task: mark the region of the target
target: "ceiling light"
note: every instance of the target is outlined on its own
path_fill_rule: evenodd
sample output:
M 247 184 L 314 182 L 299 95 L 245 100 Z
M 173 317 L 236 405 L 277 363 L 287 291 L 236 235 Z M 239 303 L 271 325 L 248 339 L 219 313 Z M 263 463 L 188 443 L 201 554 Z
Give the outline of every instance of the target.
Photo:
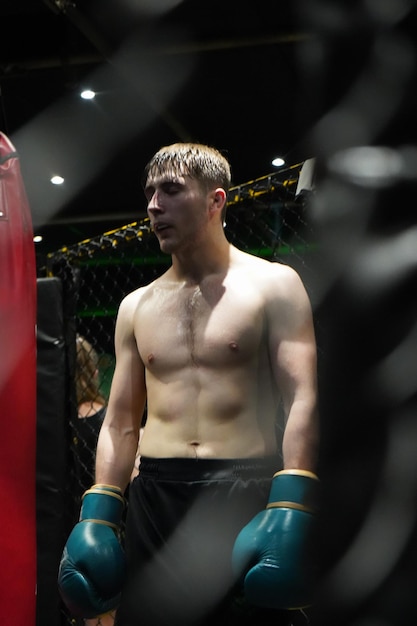
M 87 100 L 91 100 L 95 98 L 96 93 L 92 90 L 88 89 L 84 89 L 80 94 L 80 97 L 83 99 Z
M 63 184 L 64 180 L 64 178 L 58 175 L 55 175 L 51 177 L 50 182 L 55 185 L 59 185 Z
M 284 165 L 285 164 L 285 160 L 281 157 L 277 157 L 272 160 L 272 165 L 276 167 L 280 167 Z
M 34 243 L 38 243 L 42 242 L 43 238 L 41 235 L 35 235 L 33 238 Z

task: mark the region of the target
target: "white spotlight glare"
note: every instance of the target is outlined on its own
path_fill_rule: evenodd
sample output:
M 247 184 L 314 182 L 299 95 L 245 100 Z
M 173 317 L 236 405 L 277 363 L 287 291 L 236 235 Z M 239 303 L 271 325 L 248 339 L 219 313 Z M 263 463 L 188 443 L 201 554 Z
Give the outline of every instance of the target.
M 55 175 L 51 177 L 50 182 L 55 185 L 62 185 L 64 182 L 64 178 L 58 175 Z
M 285 160 L 281 157 L 277 157 L 272 160 L 272 165 L 275 167 L 280 167 L 284 165 L 285 164 Z
M 90 100 L 94 99 L 96 94 L 93 90 L 89 89 L 84 89 L 80 94 L 81 99 Z
M 35 235 L 33 238 L 34 243 L 38 243 L 42 242 L 43 238 L 41 235 Z

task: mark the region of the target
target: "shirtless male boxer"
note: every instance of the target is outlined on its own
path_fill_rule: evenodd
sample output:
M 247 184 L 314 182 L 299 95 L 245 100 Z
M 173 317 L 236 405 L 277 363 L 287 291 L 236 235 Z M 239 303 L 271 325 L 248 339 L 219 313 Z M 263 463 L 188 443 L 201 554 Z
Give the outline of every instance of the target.
M 127 295 L 120 305 L 115 332 L 116 364 L 107 411 L 99 437 L 96 464 L 96 484 L 85 494 L 79 522 L 70 535 L 60 564 L 59 587 L 66 603 L 74 613 L 88 618 L 118 606 L 116 621 L 120 626 L 162 626 L 272 624 L 276 626 L 298 623 L 311 599 L 311 575 L 314 568 L 308 557 L 317 496 L 318 431 L 315 336 L 310 302 L 299 276 L 291 267 L 242 252 L 228 242 L 223 229 L 227 194 L 231 179 L 229 163 L 218 151 L 205 145 L 181 143 L 161 148 L 146 166 L 144 181 L 148 215 L 162 251 L 172 256 L 172 265 L 161 277 Z M 117 531 L 123 511 L 123 496 L 132 471 L 146 402 L 147 418 L 140 445 L 140 470 L 129 489 L 124 551 L 120 545 Z M 275 435 L 279 402 L 286 414 L 282 450 Z

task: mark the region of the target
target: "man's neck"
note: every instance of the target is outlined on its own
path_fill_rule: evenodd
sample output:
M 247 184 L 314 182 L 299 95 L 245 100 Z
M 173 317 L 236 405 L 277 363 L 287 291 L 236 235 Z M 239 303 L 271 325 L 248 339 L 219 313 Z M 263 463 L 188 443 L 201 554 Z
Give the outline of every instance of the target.
M 202 246 L 192 252 L 181 253 L 172 255 L 172 271 L 173 275 L 177 280 L 186 282 L 192 285 L 198 285 L 207 277 L 216 274 L 225 274 L 230 262 L 230 258 L 231 246 L 226 239 L 213 246 L 207 247 Z

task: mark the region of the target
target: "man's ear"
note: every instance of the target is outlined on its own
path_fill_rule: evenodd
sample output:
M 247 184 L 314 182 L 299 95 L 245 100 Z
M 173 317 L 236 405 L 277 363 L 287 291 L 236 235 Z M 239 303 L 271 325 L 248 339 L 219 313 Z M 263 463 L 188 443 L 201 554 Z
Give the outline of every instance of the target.
M 226 202 L 227 194 L 223 188 L 219 187 L 213 191 L 212 200 L 210 208 L 212 212 L 221 212 Z

